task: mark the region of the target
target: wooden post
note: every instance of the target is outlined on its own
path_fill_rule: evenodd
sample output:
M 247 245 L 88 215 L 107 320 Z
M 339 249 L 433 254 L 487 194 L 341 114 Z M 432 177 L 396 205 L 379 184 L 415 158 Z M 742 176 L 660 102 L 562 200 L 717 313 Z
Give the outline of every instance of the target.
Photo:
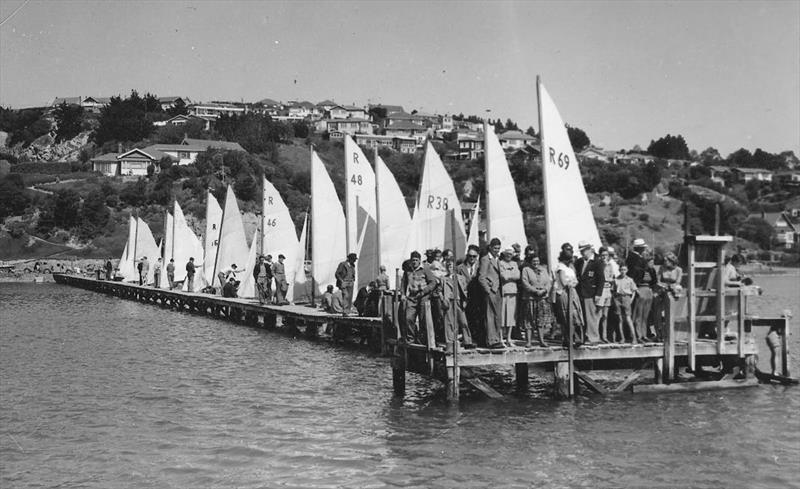
M 431 307 L 429 300 L 424 300 L 424 307 L 425 328 L 426 338 L 426 359 L 428 364 L 429 372 L 433 373 L 434 361 L 432 353 L 432 349 L 436 346 L 435 341 L 435 335 L 433 327 L 433 323 Z
M 571 398 L 572 380 L 570 374 L 569 362 L 554 362 L 554 394 L 556 398 L 562 399 Z
M 392 358 L 392 362 L 393 388 L 395 395 L 399 396 L 403 396 L 405 393 L 406 369 L 405 354 L 405 346 L 399 345 L 395 350 L 395 354 Z
M 654 362 L 654 379 L 656 383 L 664 383 L 664 358 L 656 358 Z
M 456 365 L 447 369 L 448 380 L 447 387 L 447 396 L 448 400 L 453 401 L 458 401 L 459 397 L 460 385 L 460 368 Z
M 694 242 L 689 241 L 687 251 L 689 271 L 688 272 L 688 292 L 687 301 L 688 324 L 689 328 L 687 342 L 687 356 L 689 371 L 694 372 L 696 368 L 695 355 L 695 343 L 697 335 L 696 330 L 696 312 L 695 255 L 695 246 Z
M 718 201 L 715 205 L 715 218 L 714 235 L 717 236 L 719 235 L 720 227 L 720 204 Z
M 527 363 L 515 363 L 515 373 L 517 389 L 524 390 L 528 388 L 528 383 L 529 367 Z
M 666 306 L 664 322 L 665 323 L 663 344 L 664 348 L 664 382 L 671 382 L 675 375 L 674 362 L 674 355 L 675 345 L 674 347 L 675 336 L 673 311 L 673 297 L 666 291 Z
M 745 306 L 744 291 L 740 288 L 737 295 L 738 299 L 738 304 L 737 302 L 738 309 L 737 326 L 738 324 L 737 333 L 737 345 L 738 355 L 740 359 L 744 359 L 745 355 L 744 349 L 745 339 Z
M 724 246 L 721 244 L 717 244 L 716 292 L 716 320 L 717 342 L 717 353 L 720 355 L 724 354 L 725 348 L 724 330 L 725 322 L 725 287 L 723 270 L 724 264 Z
M 567 309 L 568 331 L 568 377 L 569 375 L 568 392 L 570 398 L 574 396 L 574 365 L 573 361 L 574 355 L 574 342 L 573 342 L 575 327 L 572 315 L 572 304 L 571 297 L 572 287 L 567 286 L 565 290 L 567 297 L 568 304 Z
M 790 324 L 789 317 L 786 315 L 784 315 L 784 327 L 783 334 L 781 338 L 781 357 L 782 373 L 783 377 L 790 377 L 789 360 L 789 356 L 788 352 L 789 348 Z

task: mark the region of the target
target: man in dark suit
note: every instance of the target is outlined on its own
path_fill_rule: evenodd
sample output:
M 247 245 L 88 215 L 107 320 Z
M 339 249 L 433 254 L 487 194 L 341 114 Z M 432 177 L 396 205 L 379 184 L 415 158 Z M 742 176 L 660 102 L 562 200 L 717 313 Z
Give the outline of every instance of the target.
M 347 259 L 339 264 L 335 272 L 336 285 L 342 290 L 342 299 L 344 303 L 344 314 L 352 314 L 355 312 L 353 306 L 353 291 L 355 282 L 356 272 L 355 264 L 358 257 L 354 252 L 347 255 Z
M 466 296 L 463 310 L 470 334 L 470 338 L 469 342 L 464 335 L 465 347 L 476 340 L 483 341 L 485 335 L 483 330 L 482 317 L 482 288 L 478 280 L 478 262 L 480 255 L 480 251 L 477 245 L 470 245 L 467 250 L 465 260 L 456 267 L 456 273 Z
M 501 335 L 502 327 L 502 297 L 500 288 L 499 255 L 501 244 L 499 238 L 493 238 L 489 243 L 488 254 L 482 257 L 479 263 L 478 280 L 483 292 L 485 300 L 485 318 L 486 344 L 493 349 L 500 349 L 504 348 Z
M 601 304 L 601 296 L 605 285 L 604 264 L 595 253 L 593 246 L 582 240 L 579 244 L 580 257 L 575 263 L 576 273 L 578 277 L 578 294 L 581 299 L 583 310 L 585 329 L 585 337 L 588 344 L 596 344 L 600 342 L 599 328 L 600 310 L 597 304 Z

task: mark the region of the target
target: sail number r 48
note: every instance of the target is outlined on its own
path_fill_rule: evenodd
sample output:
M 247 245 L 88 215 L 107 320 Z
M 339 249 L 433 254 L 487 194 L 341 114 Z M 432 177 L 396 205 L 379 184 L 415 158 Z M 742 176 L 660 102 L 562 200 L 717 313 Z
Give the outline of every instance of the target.
M 552 164 L 560 166 L 558 167 L 567 170 L 570 164 L 570 160 L 569 155 L 559 152 L 556 158 L 556 151 L 553 147 L 548 147 L 549 151 L 549 159 Z

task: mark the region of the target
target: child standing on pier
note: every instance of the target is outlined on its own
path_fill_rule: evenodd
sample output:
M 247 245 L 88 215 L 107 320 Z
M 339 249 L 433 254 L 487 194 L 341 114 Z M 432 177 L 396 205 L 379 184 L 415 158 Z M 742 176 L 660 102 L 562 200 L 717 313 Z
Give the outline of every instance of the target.
M 619 320 L 620 332 L 620 338 L 623 343 L 625 339 L 625 332 L 630 338 L 632 344 L 637 344 L 638 342 L 631 315 L 632 303 L 637 291 L 636 285 L 633 279 L 627 275 L 628 269 L 627 265 L 621 264 L 619 268 L 620 272 L 618 277 L 614 281 L 613 296 L 614 294 L 614 303 Z

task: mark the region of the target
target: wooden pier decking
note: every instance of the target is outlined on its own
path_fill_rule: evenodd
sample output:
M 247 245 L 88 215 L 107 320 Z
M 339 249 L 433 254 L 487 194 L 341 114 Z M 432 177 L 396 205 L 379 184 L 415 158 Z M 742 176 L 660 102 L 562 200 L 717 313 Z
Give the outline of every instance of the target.
M 102 280 L 66 274 L 53 274 L 56 282 L 140 302 L 258 327 L 281 330 L 311 338 L 318 338 L 366 343 L 371 350 L 391 356 L 394 391 L 400 396 L 405 392 L 406 372 L 412 372 L 441 381 L 445 386 L 448 399 L 458 400 L 462 380 L 491 397 L 500 396 L 492 388 L 481 381 L 473 370 L 514 367 L 517 384 L 521 389 L 527 385 L 529 364 L 543 365 L 553 370 L 556 397 L 572 397 L 578 382 L 596 393 L 605 391 L 587 375 L 593 370 L 628 369 L 633 371 L 614 391 L 629 389 L 641 377 L 651 377 L 658 384 L 666 384 L 678 378 L 678 367 L 691 367 L 692 371 L 709 365 L 727 371 L 737 368 L 745 376 L 758 350 L 754 327 L 778 325 L 784 329 L 783 370 L 788 377 L 788 317 L 764 318 L 742 315 L 737 320 L 739 334 L 735 340 L 698 339 L 689 342 L 687 332 L 675 330 L 674 321 L 669 321 L 665 342 L 588 345 L 570 348 L 557 345 L 538 347 L 517 346 L 500 350 L 455 348 L 455 353 L 447 353 L 441 345 L 431 346 L 405 343 L 399 340 L 398 307 L 391 294 L 384 297 L 382 318 L 334 315 L 305 305 L 261 305 L 256 300 L 225 298 L 213 295 L 155 288 L 128 283 Z M 641 371 L 653 368 L 653 377 L 645 376 Z

